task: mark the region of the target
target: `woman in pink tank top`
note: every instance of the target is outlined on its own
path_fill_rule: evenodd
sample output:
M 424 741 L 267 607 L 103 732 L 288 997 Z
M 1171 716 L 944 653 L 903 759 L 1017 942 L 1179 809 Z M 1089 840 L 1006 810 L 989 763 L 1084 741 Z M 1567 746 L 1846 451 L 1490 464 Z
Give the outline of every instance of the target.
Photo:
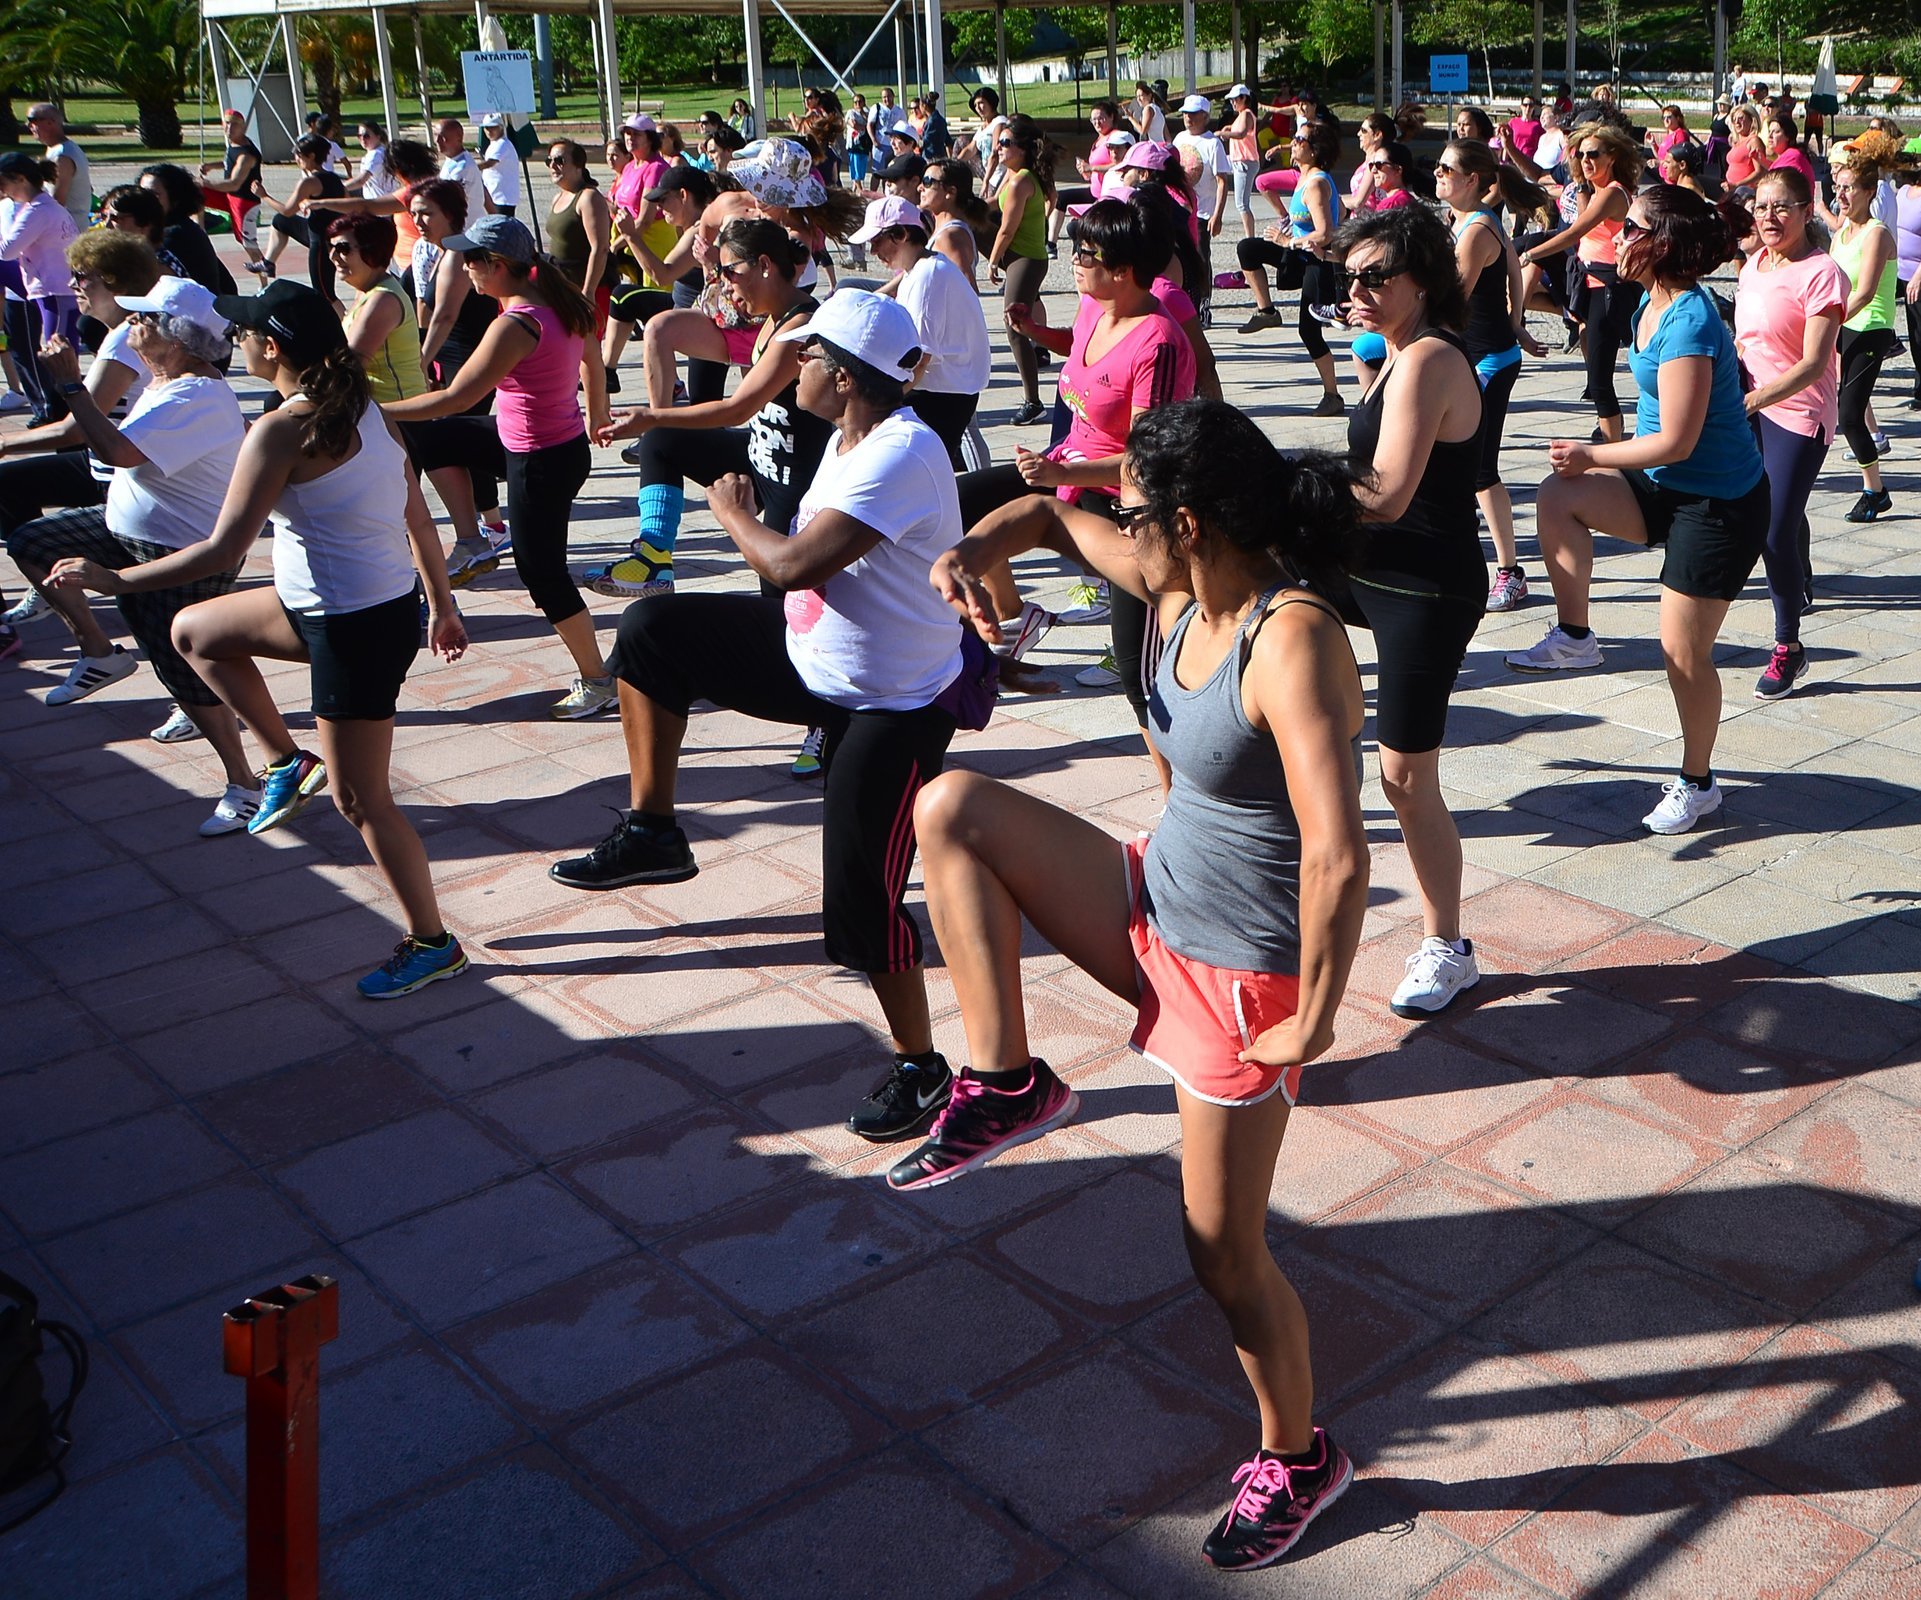
M 451 454 L 458 461 L 491 454 L 506 482 L 512 558 L 522 583 L 572 655 L 576 675 L 570 692 L 549 709 L 555 719 L 572 720 L 605 711 L 616 701 L 613 680 L 596 641 L 594 624 L 567 565 L 567 538 L 572 506 L 591 468 L 588 423 L 609 424 L 606 382 L 590 304 L 555 262 L 537 251 L 532 233 L 516 219 L 487 215 L 444 242 L 444 249 L 460 252 L 474 292 L 498 299 L 502 311 L 450 387 L 387 405 L 387 415 L 406 424 L 404 435 L 417 470 L 430 470 Z M 494 416 L 460 415 L 491 389 L 497 396 Z M 577 392 L 584 389 L 591 418 L 584 418 Z

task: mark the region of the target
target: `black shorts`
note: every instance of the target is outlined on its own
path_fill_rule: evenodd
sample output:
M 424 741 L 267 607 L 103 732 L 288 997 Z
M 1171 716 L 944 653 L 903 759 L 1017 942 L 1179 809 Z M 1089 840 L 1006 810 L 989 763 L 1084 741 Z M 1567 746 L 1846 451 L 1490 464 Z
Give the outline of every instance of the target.
M 1445 592 L 1423 593 L 1355 577 L 1351 582 L 1352 603 L 1374 636 L 1376 651 L 1375 739 L 1379 747 L 1410 755 L 1437 749 L 1443 744 L 1451 693 L 1469 645 L 1485 612 L 1485 595 L 1477 589 L 1471 596 Z
M 1639 468 L 1623 472 L 1643 517 L 1650 548 L 1663 548 L 1662 586 L 1691 597 L 1732 601 L 1737 599 L 1765 548 L 1771 509 L 1771 487 L 1765 471 L 1747 493 L 1733 500 L 1688 494 L 1658 486 Z
M 307 648 L 311 665 L 312 711 L 321 720 L 389 720 L 395 717 L 398 693 L 421 646 L 420 592 L 418 587 L 395 599 L 353 612 L 319 615 L 298 613 L 283 607 L 288 620 Z

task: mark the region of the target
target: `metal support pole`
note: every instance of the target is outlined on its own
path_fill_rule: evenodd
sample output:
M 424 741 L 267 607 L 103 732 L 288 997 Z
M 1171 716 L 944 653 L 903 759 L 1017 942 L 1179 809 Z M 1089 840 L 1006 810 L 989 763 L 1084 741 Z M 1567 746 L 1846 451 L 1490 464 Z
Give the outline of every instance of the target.
M 1240 0 L 1233 0 L 1230 13 L 1231 29 L 1231 67 L 1233 79 L 1238 82 L 1245 82 L 1247 76 L 1244 69 L 1243 54 L 1242 9 Z
M 1388 91 L 1386 45 L 1387 28 L 1385 7 L 1382 0 L 1375 0 L 1372 7 L 1373 17 L 1373 109 L 1378 113 L 1391 113 L 1394 108 L 1385 103 Z
M 609 137 L 624 119 L 624 106 L 621 88 L 617 38 L 612 0 L 599 0 L 598 8 L 603 59 L 601 68 L 606 89 L 610 120 Z
M 1111 0 L 1107 7 L 1107 74 L 1109 99 L 1119 99 L 1118 50 L 1118 18 L 1117 5 Z
M 397 95 L 394 87 L 395 77 L 387 17 L 384 9 L 377 7 L 372 10 L 371 19 L 375 41 L 377 69 L 379 73 L 385 128 L 390 139 L 400 134 Z
M 412 13 L 412 21 L 417 79 L 417 88 L 424 123 L 430 132 L 435 119 L 427 66 L 423 25 L 421 13 L 417 10 Z
M 303 73 L 295 17 L 284 13 L 280 20 L 282 39 L 287 59 L 296 137 L 304 135 L 307 108 Z
M 1402 0 L 1392 0 L 1391 73 L 1391 105 L 1388 113 L 1391 117 L 1404 102 L 1404 16 Z
M 1544 0 L 1534 0 L 1533 13 L 1532 90 L 1537 101 L 1541 99 L 1543 90 L 1544 62 L 1545 17 Z
M 1005 0 L 995 0 L 996 74 L 997 89 L 1004 112 L 1012 108 L 1008 80 L 1009 68 L 1005 24 Z
M 338 1337 L 338 1287 L 331 1277 L 311 1275 L 263 1292 L 223 1314 L 223 1360 L 226 1373 L 246 1378 L 246 1592 L 249 1600 L 315 1600 L 319 1587 L 318 1355 L 320 1347 Z
M 1197 91 L 1196 30 L 1195 0 L 1183 0 L 1182 11 L 1183 43 L 1184 94 L 1192 94 Z
M 210 19 L 206 24 L 206 35 L 209 69 L 214 81 L 213 100 L 221 111 L 231 108 L 229 84 L 229 73 L 218 24 Z
M 948 114 L 946 104 L 946 63 L 941 25 L 940 0 L 925 0 L 926 44 L 926 87 L 940 96 L 939 104 L 943 117 Z
M 1716 0 L 1714 11 L 1714 23 L 1711 97 L 1717 97 L 1727 92 L 1728 68 L 1728 41 L 1727 16 L 1722 0 Z
M 1577 53 L 1578 26 L 1576 0 L 1567 0 L 1565 54 L 1565 79 L 1569 96 L 1577 102 L 1580 97 L 1578 84 Z
M 743 0 L 743 8 L 747 87 L 747 97 L 755 119 L 756 133 L 765 133 L 766 119 L 763 108 L 766 87 L 763 62 L 759 7 L 756 0 Z
M 551 22 L 547 13 L 536 13 L 533 18 L 540 115 L 545 119 L 554 119 L 557 115 Z
M 908 102 L 904 22 L 898 8 L 894 15 L 894 45 L 896 60 L 896 77 L 897 105 L 904 107 Z

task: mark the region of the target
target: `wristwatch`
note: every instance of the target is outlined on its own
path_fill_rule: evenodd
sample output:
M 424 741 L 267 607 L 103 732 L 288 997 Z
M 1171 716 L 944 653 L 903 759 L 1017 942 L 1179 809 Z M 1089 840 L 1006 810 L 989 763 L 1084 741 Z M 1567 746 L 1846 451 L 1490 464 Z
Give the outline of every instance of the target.
M 64 396 L 71 396 L 82 392 L 86 387 L 84 380 L 76 380 L 69 382 L 62 382 L 59 386 L 59 392 Z

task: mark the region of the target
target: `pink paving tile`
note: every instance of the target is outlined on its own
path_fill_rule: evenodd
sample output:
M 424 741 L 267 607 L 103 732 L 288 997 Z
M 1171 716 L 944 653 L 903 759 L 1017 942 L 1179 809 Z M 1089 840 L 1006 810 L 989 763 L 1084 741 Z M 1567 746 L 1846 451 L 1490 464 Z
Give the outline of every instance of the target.
M 1021 789 L 1079 815 L 1137 793 L 1152 781 L 1151 773 L 1137 754 L 1084 744 L 1064 747 L 1054 763 L 1021 776 Z
M 388 1123 L 300 1157 L 272 1171 L 273 1180 L 334 1238 L 346 1239 L 481 1188 L 526 1168 L 522 1156 L 482 1131 L 452 1106 L 440 1106 Z
M 122 1039 L 133 1039 L 276 994 L 287 987 L 286 980 L 239 945 L 229 944 L 198 950 L 122 974 L 112 983 L 92 986 L 88 998 L 95 1015 Z
M 1921 1559 L 1894 1546 L 1882 1545 L 1870 1550 L 1822 1592 L 1823 1600 L 1921 1600 Z
M 522 991 L 501 999 L 488 1000 L 484 990 L 468 989 L 468 1005 L 439 1020 L 392 1036 L 391 1049 L 450 1092 L 459 1093 L 482 1088 L 593 1047 L 616 1031 L 606 1023 L 569 1004 L 559 996 L 539 990 Z M 457 979 L 441 987 L 454 990 L 466 980 Z
M 1869 1538 L 1794 1496 L 1780 1494 L 1717 1457 L 1700 1457 L 1669 1436 L 1656 1433 L 1644 1438 L 1493 1547 L 1492 1556 L 1559 1596 L 1623 1595 L 1684 1597 L 1688 1600 L 1747 1600 L 1813 1596 L 1868 1547 Z M 1757 1552 L 1765 1552 L 1763 1572 L 1757 1571 Z
M 766 981 L 756 972 L 727 963 L 711 952 L 683 948 L 654 970 L 562 981 L 561 995 L 622 1029 L 648 1036 L 676 1018 L 732 1000 L 763 987 Z
M 1071 1197 L 995 1236 L 989 1245 L 994 1257 L 1013 1266 L 1031 1283 L 1100 1324 L 1117 1327 L 1190 1287 L 1193 1273 L 1183 1242 L 1179 1193 L 1172 1186 L 1138 1169 L 1127 1169 L 1102 1182 L 1084 1186 Z
M 858 1047 L 808 1064 L 736 1096 L 740 1104 L 811 1151 L 825 1168 L 837 1167 L 870 1156 L 878 1147 L 846 1129 L 846 1119 L 856 1104 L 892 1073 L 892 1057 L 865 1039 Z
M 659 1247 L 667 1255 L 754 1320 L 762 1323 L 846 1294 L 865 1279 L 932 1251 L 940 1236 L 884 1202 L 871 1182 L 813 1178 L 693 1227 Z
M 567 765 L 538 757 L 526 757 L 507 766 L 447 775 L 418 791 L 431 803 L 453 807 L 491 804 L 502 800 L 574 796 L 595 782 Z
M 1270 1192 L 1268 1229 L 1278 1237 L 1293 1227 L 1312 1222 L 1416 1168 L 1421 1158 L 1398 1141 L 1385 1139 L 1337 1113 L 1321 1113 L 1311 1110 L 1291 1116 Z
M 1784 976 L 1743 985 L 1735 996 L 1705 1019 L 1706 1027 L 1736 1042 L 1815 1063 L 1830 1063 L 1850 1071 L 1879 1062 L 1921 1039 L 1921 1009 L 1883 1000 L 1816 979 Z
M 786 1330 L 782 1343 L 836 1381 L 873 1402 L 896 1427 L 913 1431 L 1031 1372 L 1089 1338 L 1089 1329 L 1078 1318 L 1039 1298 L 969 1254 L 947 1254 L 868 1291 L 848 1297 Z
M 195 1105 L 200 1116 L 250 1162 L 274 1162 L 324 1144 L 330 1144 L 439 1104 L 442 1098 L 381 1048 L 358 1042 L 339 1052 L 205 1095 Z
M 466 938 L 476 939 L 532 917 L 577 910 L 581 893 L 556 882 L 522 857 L 501 866 L 462 877 L 458 882 L 440 891 L 441 911 L 449 926 L 458 928 Z
M 648 1049 L 725 1094 L 778 1076 L 821 1057 L 844 1055 L 868 1044 L 877 1070 L 887 1065 L 888 1053 L 865 1029 L 820 1005 L 799 990 L 773 987 L 689 1019 L 673 1030 L 649 1032 Z
M 1633 923 L 1623 932 L 1556 964 L 1553 971 L 1579 975 L 1585 985 L 1606 994 L 1680 1020 L 1694 1020 L 1733 993 L 1742 984 L 1769 970 L 1771 965 L 1696 935 L 1668 929 L 1656 922 Z
M 389 951 L 399 935 L 390 906 L 355 905 L 308 922 L 246 941 L 250 952 L 301 985 L 320 986 L 361 976 Z
M 1113 1150 L 1072 1125 L 1017 1147 L 956 1182 L 908 1194 L 887 1194 L 891 1203 L 953 1237 L 970 1238 L 1032 1212 L 1047 1200 L 1130 1164 Z M 842 1175 L 863 1172 L 871 1182 L 879 1182 L 884 1171 L 907 1151 L 890 1147 L 877 1147 L 867 1161 L 841 1168 Z
M 34 1066 L 0 1074 L 0 1152 L 7 1153 L 48 1142 L 151 1109 L 165 1097 L 156 1081 L 123 1052 L 104 1048 L 51 1065 Z
M 1868 1267 L 1857 1279 L 1811 1312 L 1810 1322 L 1832 1336 L 1915 1369 L 1921 1369 L 1921 1319 L 1916 1316 L 1915 1268 L 1921 1264 L 1921 1243 L 1911 1239 Z
M 1552 1085 L 1511 1064 L 1465 1047 L 1438 1031 L 1418 1031 L 1398 1048 L 1344 1062 L 1318 1063 L 1307 1068 L 1301 1098 L 1303 1106 L 1339 1108 L 1344 1118 L 1372 1125 L 1417 1148 L 1436 1153 L 1450 1149 L 1514 1117 L 1551 1094 Z
M 312 1002 L 295 996 L 282 996 L 248 1004 L 148 1036 L 134 1044 L 135 1052 L 178 1091 L 191 1095 L 241 1082 L 291 1063 L 333 1053 L 350 1042 L 351 1036 L 342 1024 Z
M 21 1069 L 49 1064 L 106 1042 L 102 1028 L 77 1005 L 62 996 L 48 993 L 12 1003 L 7 1007 L 7 1035 L 10 1065 Z
M 1475 1336 L 1496 1342 L 1564 1384 L 1591 1389 L 1599 1398 L 1656 1422 L 1720 1373 L 1732 1370 L 1778 1333 L 1783 1325 L 1774 1309 L 1609 1239 L 1498 1306 L 1473 1325 Z
M 1165 1597 L 1233 1597 L 1255 1592 L 1288 1596 L 1288 1600 L 1397 1600 L 1425 1594 L 1429 1583 L 1470 1555 L 1469 1548 L 1426 1520 L 1408 1517 L 1404 1508 L 1367 1479 L 1358 1477 L 1346 1494 L 1317 1521 L 1283 1562 L 1256 1575 L 1218 1571 L 1201 1556 L 1201 1544 L 1227 1507 L 1234 1488 L 1227 1471 L 1220 1471 L 1154 1515 L 1092 1552 L 1087 1559 L 1122 1591 L 1143 1600 Z
M 223 943 L 228 936 L 193 905 L 171 897 L 161 903 L 39 937 L 27 945 L 34 956 L 76 990 L 115 978 L 170 957 L 211 949 Z
M 1921 1109 L 1879 1093 L 1862 1082 L 1850 1082 L 1774 1130 L 1756 1146 L 1758 1152 L 1781 1157 L 1785 1168 L 1807 1181 L 1855 1195 L 1913 1220 L 1921 1210 Z
M 1921 1375 L 1812 1328 L 1795 1327 L 1666 1418 L 1663 1429 L 1699 1448 L 1720 1453 L 1779 1489 L 1855 1526 L 1879 1535 L 1921 1500 L 1921 1462 L 1914 1448 L 1913 1416 L 1921 1397 Z
M 717 1354 L 751 1336 L 752 1328 L 658 1261 L 638 1254 L 544 1289 L 510 1306 L 450 1330 L 445 1339 L 509 1397 L 519 1411 L 548 1430 L 592 1407 L 598 1413 L 615 1396 Z
M 1616 1105 L 1636 1116 L 1730 1148 L 1743 1147 L 1834 1089 L 1836 1080 L 1817 1069 L 1691 1029 L 1578 1081 L 1584 1095 Z
M 1644 1426 L 1638 1418 L 1546 1380 L 1538 1370 L 1481 1343 L 1456 1336 L 1442 1342 L 1386 1376 L 1336 1415 L 1332 1429 L 1370 1478 L 1418 1514 L 1478 1548 L 1487 1547 L 1637 1436 Z
M 1078 1551 L 1105 1542 L 1205 1477 L 1225 1473 L 1258 1432 L 1248 1420 L 1112 1340 L 1097 1343 L 924 1433 L 925 1442 L 970 1481 L 997 1495 L 1025 1527 Z M 1125 1438 L 1116 1439 L 1116 1418 L 1126 1418 Z
M 1885 1212 L 1783 1169 L 1779 1158 L 1742 1154 L 1735 1155 L 1631 1221 L 1621 1231 L 1626 1239 L 1679 1265 L 1704 1272 L 1741 1291 L 1791 1311 L 1804 1312 L 1850 1282 L 1912 1230 Z
M 1471 1043 L 1504 1056 L 1543 1075 L 1581 1075 L 1652 1044 L 1670 1030 L 1672 1024 L 1655 1013 L 1603 995 L 1583 985 L 1554 977 L 1534 980 L 1480 1004 L 1454 1021 L 1454 1029 Z
M 11 935 L 22 940 L 94 921 L 111 913 L 132 912 L 171 898 L 172 890 L 137 862 L 124 861 L 13 889 L 8 894 L 8 928 Z
M 249 936 L 295 926 L 356 904 L 380 907 L 391 900 L 391 892 L 374 869 L 323 861 L 306 862 L 280 871 L 267 870 L 280 864 L 280 854 L 261 860 L 260 874 L 224 888 L 201 893 L 197 900 L 206 912 L 235 934 Z
M 1509 1125 L 1451 1153 L 1449 1162 L 1504 1184 L 1541 1203 L 1574 1207 L 1593 1222 L 1629 1215 L 1685 1183 L 1726 1154 L 1724 1147 L 1636 1118 L 1576 1091 L 1561 1091 L 1530 1108 Z
M 637 1047 L 616 1045 L 601 1052 L 543 1072 L 531 1074 L 476 1098 L 469 1107 L 541 1159 L 553 1159 L 651 1125 L 696 1103 L 697 1093 L 649 1061 Z
M 595 1198 L 643 1238 L 660 1238 L 698 1219 L 768 1189 L 793 1184 L 807 1169 L 804 1149 L 724 1103 L 702 1106 L 653 1128 L 597 1148 L 557 1169 L 566 1181 Z
M 1633 920 L 1621 913 L 1534 883 L 1513 879 L 1463 901 L 1462 929 L 1477 941 L 1500 951 L 1511 963 L 1530 970 L 1557 964 L 1622 932 Z
M 1074 1127 L 1092 1142 L 1129 1156 L 1161 1154 L 1179 1145 L 1181 1134 L 1173 1081 L 1158 1067 L 1125 1048 L 1106 1057 L 1098 1057 L 1064 1074 L 1082 1100 Z
M 545 912 L 490 932 L 478 941 L 488 959 L 545 979 L 597 973 L 627 973 L 645 970 L 685 946 L 685 937 L 637 898 L 618 893 L 574 894 L 565 902 Z
M 1889 1529 L 1886 1537 L 1889 1542 L 1912 1554 L 1921 1554 L 1921 1505 L 1910 1511 Z
M 85 1132 L 8 1158 L 1 1206 L 28 1237 L 57 1233 L 136 1207 L 225 1175 L 239 1165 L 232 1151 L 215 1139 L 184 1108 L 168 1107 Z
M 911 1446 L 903 1445 L 804 1492 L 750 1526 L 688 1553 L 687 1562 L 723 1594 L 746 1600 L 777 1594 L 788 1600 L 843 1600 L 850 1595 L 914 1595 L 919 1600 L 985 1600 L 1029 1592 L 1030 1583 L 1060 1563 L 1059 1555 Z M 915 1508 L 915 1536 L 911 1541 L 874 1537 L 908 1503 Z
M 762 1341 L 732 1350 L 586 1422 L 560 1440 L 561 1449 L 584 1465 L 617 1500 L 633 1507 L 670 1549 L 678 1550 L 820 1478 L 884 1444 L 888 1434 L 876 1420 L 825 1385 L 799 1364 Z
M 1497 1564 L 1484 1555 L 1478 1555 L 1423 1592 L 1422 1600 L 1546 1600 L 1548 1593 L 1515 1573 Z
M 1457 1321 L 1483 1310 L 1587 1247 L 1597 1237 L 1591 1229 L 1554 1209 L 1524 1205 L 1508 1193 L 1440 1164 L 1431 1164 L 1392 1182 L 1295 1235 L 1290 1247 L 1392 1288 L 1442 1321 Z

